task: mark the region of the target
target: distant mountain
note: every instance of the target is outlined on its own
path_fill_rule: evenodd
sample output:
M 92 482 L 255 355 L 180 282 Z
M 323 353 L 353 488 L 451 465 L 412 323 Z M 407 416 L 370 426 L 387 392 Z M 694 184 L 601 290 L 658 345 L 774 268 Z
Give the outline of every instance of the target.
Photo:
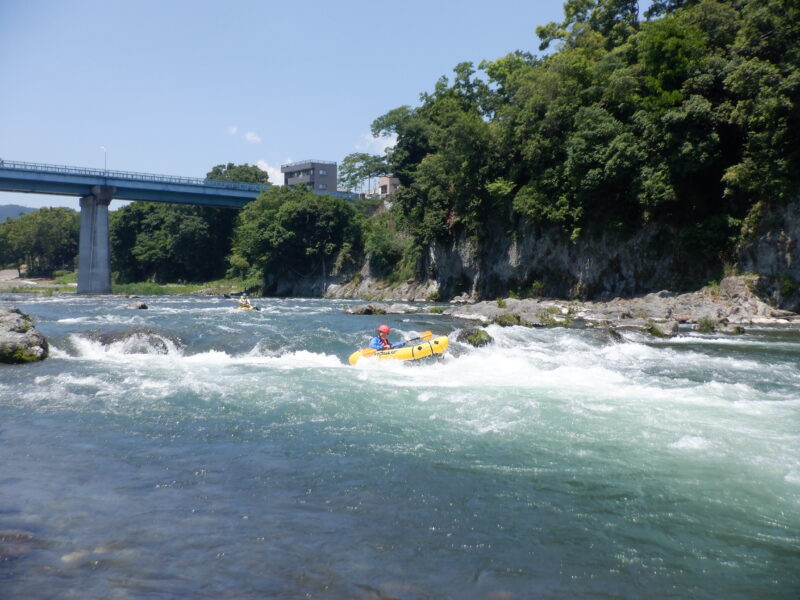
M 23 213 L 29 213 L 35 211 L 35 208 L 12 204 L 0 205 L 0 223 L 6 221 L 7 217 L 18 218 Z

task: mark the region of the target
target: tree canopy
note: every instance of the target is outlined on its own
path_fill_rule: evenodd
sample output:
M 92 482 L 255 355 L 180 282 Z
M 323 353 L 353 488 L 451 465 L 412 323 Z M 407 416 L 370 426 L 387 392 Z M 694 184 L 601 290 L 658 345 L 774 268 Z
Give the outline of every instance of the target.
M 399 225 L 413 235 L 417 249 L 436 239 L 449 239 L 463 232 L 480 239 L 492 222 L 507 230 L 519 221 L 557 225 L 574 239 L 591 231 L 632 231 L 651 221 L 678 228 L 684 249 L 710 261 L 730 253 L 744 219 L 763 202 L 781 202 L 797 194 L 800 158 L 798 94 L 800 87 L 798 4 L 787 0 L 743 0 L 735 2 L 712 0 L 654 2 L 644 22 L 638 18 L 638 3 L 625 0 L 567 0 L 564 20 L 537 28 L 543 48 L 558 40 L 562 46 L 542 59 L 519 51 L 475 67 L 469 63 L 457 64 L 452 79 L 441 78 L 416 107 L 401 106 L 374 120 L 373 133 L 396 133 L 398 143 L 387 156 L 387 165 L 402 181 L 395 203 Z
M 304 188 L 273 187 L 243 209 L 235 232 L 230 263 L 233 274 L 262 279 L 269 289 L 270 283 L 284 277 L 292 278 L 319 275 L 323 277 L 353 266 L 361 254 L 363 232 L 360 214 L 344 199 L 314 193 Z
M 73 270 L 78 249 L 80 218 L 78 211 L 62 207 L 39 209 L 27 214 L 22 214 L 18 219 L 8 218 L 4 223 L 0 223 L 0 264 L 6 265 L 13 264 L 17 266 L 27 263 L 29 274 L 48 275 L 59 269 Z
M 122 283 L 149 280 L 158 282 L 175 281 L 207 281 L 224 276 L 227 268 L 226 258 L 230 251 L 232 237 L 238 213 L 234 209 L 138 202 L 123 207 L 111 213 L 110 231 L 113 267 L 116 280 Z M 209 179 L 265 184 L 269 183 L 268 174 L 255 165 L 215 165 L 205 176 Z
M 257 166 L 248 164 L 236 165 L 232 162 L 225 165 L 217 165 L 213 167 L 211 171 L 207 173 L 206 178 L 214 180 L 233 181 L 247 183 L 266 184 L 270 183 L 268 173 Z

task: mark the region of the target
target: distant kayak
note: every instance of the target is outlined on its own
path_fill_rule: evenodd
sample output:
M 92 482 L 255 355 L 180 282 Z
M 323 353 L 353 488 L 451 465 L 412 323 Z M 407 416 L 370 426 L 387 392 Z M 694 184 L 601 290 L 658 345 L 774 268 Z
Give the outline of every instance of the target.
M 253 306 L 236 306 L 235 308 L 239 310 L 256 310 L 256 311 L 260 310 L 260 308 Z
M 367 348 L 357 351 L 350 355 L 349 360 L 349 365 L 355 365 L 359 359 L 366 357 L 376 357 L 380 359 L 386 359 L 406 361 L 412 361 L 443 354 L 446 350 L 449 342 L 447 336 L 441 336 L 426 341 L 422 341 L 399 348 L 379 351 L 372 348 Z

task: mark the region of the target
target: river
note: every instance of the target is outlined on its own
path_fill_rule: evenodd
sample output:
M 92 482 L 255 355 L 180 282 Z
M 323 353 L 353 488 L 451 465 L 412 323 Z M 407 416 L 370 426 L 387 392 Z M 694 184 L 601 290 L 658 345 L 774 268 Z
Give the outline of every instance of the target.
M 355 302 L 312 299 L 256 299 L 260 312 L 235 311 L 231 299 L 181 296 L 142 297 L 149 310 L 131 310 L 128 298 L 2 294 L 0 301 L 29 313 L 51 344 L 51 358 L 37 364 L 0 367 L 0 598 L 7 599 L 433 599 L 795 599 L 800 597 L 800 331 L 756 328 L 739 337 L 685 332 L 665 341 L 631 333 L 618 340 L 601 331 L 488 327 L 496 343 L 476 350 L 454 340 L 463 323 L 439 314 L 356 316 L 345 312 Z M 395 340 L 430 331 L 452 339 L 444 360 L 415 364 L 372 360 L 349 366 L 346 360 L 385 319 Z M 78 334 L 147 327 L 164 335 L 163 346 L 132 341 L 103 345 Z

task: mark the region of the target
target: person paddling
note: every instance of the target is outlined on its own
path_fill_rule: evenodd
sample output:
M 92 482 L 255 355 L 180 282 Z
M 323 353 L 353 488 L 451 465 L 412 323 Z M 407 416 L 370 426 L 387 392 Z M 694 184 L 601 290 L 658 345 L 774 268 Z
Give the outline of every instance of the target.
M 400 342 L 394 345 L 390 343 L 387 337 L 391 330 L 389 326 L 385 324 L 381 324 L 377 329 L 377 335 L 370 340 L 369 347 L 378 350 L 385 350 L 404 347 L 406 343 Z
M 239 300 L 239 307 L 242 308 L 252 308 L 252 305 L 250 304 L 247 292 L 243 292 Z

